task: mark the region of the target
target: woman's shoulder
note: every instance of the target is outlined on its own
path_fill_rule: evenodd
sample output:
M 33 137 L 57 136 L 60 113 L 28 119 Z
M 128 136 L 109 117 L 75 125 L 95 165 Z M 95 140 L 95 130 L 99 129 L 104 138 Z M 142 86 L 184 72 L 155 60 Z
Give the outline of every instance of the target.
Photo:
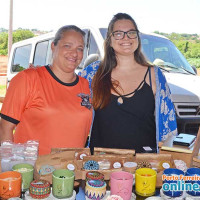
M 26 69 L 19 73 L 24 73 L 24 75 L 30 75 L 28 76 L 33 75 L 34 75 L 40 72 L 45 70 L 45 66 L 36 66 L 34 67 L 32 66 Z
M 78 86 L 79 84 L 80 88 L 84 89 L 82 90 L 84 91 L 88 91 L 88 93 L 90 89 L 89 85 L 89 81 L 86 79 L 80 76 L 78 76 L 79 78 Z
M 157 70 L 156 66 L 151 65 L 150 67 L 149 65 L 149 67 L 151 71 L 151 76 L 154 77 L 155 77 L 156 72 L 157 74 Z
M 20 72 L 14 77 L 13 76 L 13 81 L 24 81 L 28 80 L 26 81 L 34 80 L 38 78 L 39 78 L 39 74 L 46 69 L 45 68 L 44 66 L 41 67 L 31 67 Z
M 164 76 L 163 75 L 163 73 L 159 66 L 154 65 L 153 68 L 156 74 Z
M 88 80 L 83 77 L 82 77 L 79 75 L 78 74 L 79 79 L 79 83 L 85 86 L 88 86 L 89 84 Z
M 82 83 L 88 83 L 88 80 L 83 77 L 79 75 L 78 74 L 79 82 Z

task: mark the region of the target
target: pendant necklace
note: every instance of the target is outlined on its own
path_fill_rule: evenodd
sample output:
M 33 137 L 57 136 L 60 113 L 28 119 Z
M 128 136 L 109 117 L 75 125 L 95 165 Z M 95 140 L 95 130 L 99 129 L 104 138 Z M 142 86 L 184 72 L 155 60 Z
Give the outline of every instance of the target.
M 133 94 L 138 90 L 136 89 L 132 92 L 124 95 L 120 95 L 117 99 L 117 104 L 120 105 L 124 103 L 123 97 L 125 97 Z
M 122 105 L 124 102 L 123 96 L 124 97 L 134 94 L 136 92 L 138 92 L 136 91 L 140 88 L 144 81 L 142 81 L 139 85 L 134 91 L 127 94 L 118 96 L 117 100 L 117 104 L 120 105 Z
M 118 104 L 119 105 L 123 104 L 123 100 L 122 96 L 119 96 L 117 100 Z

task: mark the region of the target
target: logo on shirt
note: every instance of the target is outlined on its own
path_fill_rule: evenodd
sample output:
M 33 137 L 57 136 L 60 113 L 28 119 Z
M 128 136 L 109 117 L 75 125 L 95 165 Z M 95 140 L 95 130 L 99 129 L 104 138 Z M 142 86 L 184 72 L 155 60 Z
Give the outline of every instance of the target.
M 81 106 L 85 106 L 86 108 L 91 109 L 92 106 L 90 102 L 90 95 L 88 94 L 81 93 L 76 96 L 81 97 L 82 100 L 81 105 Z

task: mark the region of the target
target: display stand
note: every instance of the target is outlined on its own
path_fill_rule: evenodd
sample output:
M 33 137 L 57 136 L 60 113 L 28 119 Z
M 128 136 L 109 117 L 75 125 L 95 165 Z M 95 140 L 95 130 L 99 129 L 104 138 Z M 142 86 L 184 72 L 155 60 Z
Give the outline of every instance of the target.
M 194 146 L 192 153 L 190 165 L 190 167 L 200 167 L 200 157 L 199 153 L 200 149 L 200 126 L 198 131 L 196 140 Z

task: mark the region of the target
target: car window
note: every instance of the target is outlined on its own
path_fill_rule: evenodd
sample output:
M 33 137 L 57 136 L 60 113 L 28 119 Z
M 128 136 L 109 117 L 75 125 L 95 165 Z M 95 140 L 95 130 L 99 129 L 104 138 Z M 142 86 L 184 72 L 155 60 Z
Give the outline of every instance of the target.
M 41 65 L 41 66 L 46 64 L 47 59 L 47 55 L 49 44 L 49 39 L 48 41 L 44 41 L 37 43 L 35 49 L 35 53 L 33 61 L 33 63 L 35 66 L 40 65 Z
M 195 73 L 185 58 L 173 43 L 169 40 L 164 38 L 151 35 L 141 34 L 140 33 L 142 48 L 143 53 L 150 62 L 160 66 L 161 65 L 167 67 L 165 68 L 171 67 L 170 70 L 173 71 L 186 72 L 182 70 L 184 69 L 191 73 Z
M 153 49 L 154 53 L 154 59 L 159 58 L 165 61 L 170 61 L 168 60 L 170 57 L 169 49 L 167 47 L 163 46 L 159 46 L 157 47 L 156 47 Z
M 88 34 L 89 30 L 87 29 L 83 29 L 83 30 L 85 33 L 85 44 L 83 57 L 82 61 L 79 65 L 78 69 L 82 69 L 84 64 L 84 62 L 88 54 L 88 47 L 89 49 L 88 45 L 89 47 Z
M 107 30 L 107 28 L 99 28 L 100 32 L 104 39 L 106 38 Z
M 41 66 L 45 65 L 46 64 L 47 54 L 48 47 L 49 43 L 49 41 L 44 41 L 37 43 L 35 48 L 35 52 L 33 64 L 36 66 L 40 65 Z
M 53 38 L 49 40 L 47 51 L 46 61 L 46 65 L 48 65 L 52 64 L 52 55 L 51 44 L 53 40 Z
M 23 70 L 29 67 L 30 54 L 31 52 L 32 45 L 30 44 L 31 45 L 20 46 L 22 47 L 17 47 L 15 50 L 14 57 L 12 63 L 12 72 L 18 72 Z
M 89 55 L 92 54 L 100 54 L 97 44 L 94 38 L 93 34 L 91 34 L 90 37 L 89 54 Z

